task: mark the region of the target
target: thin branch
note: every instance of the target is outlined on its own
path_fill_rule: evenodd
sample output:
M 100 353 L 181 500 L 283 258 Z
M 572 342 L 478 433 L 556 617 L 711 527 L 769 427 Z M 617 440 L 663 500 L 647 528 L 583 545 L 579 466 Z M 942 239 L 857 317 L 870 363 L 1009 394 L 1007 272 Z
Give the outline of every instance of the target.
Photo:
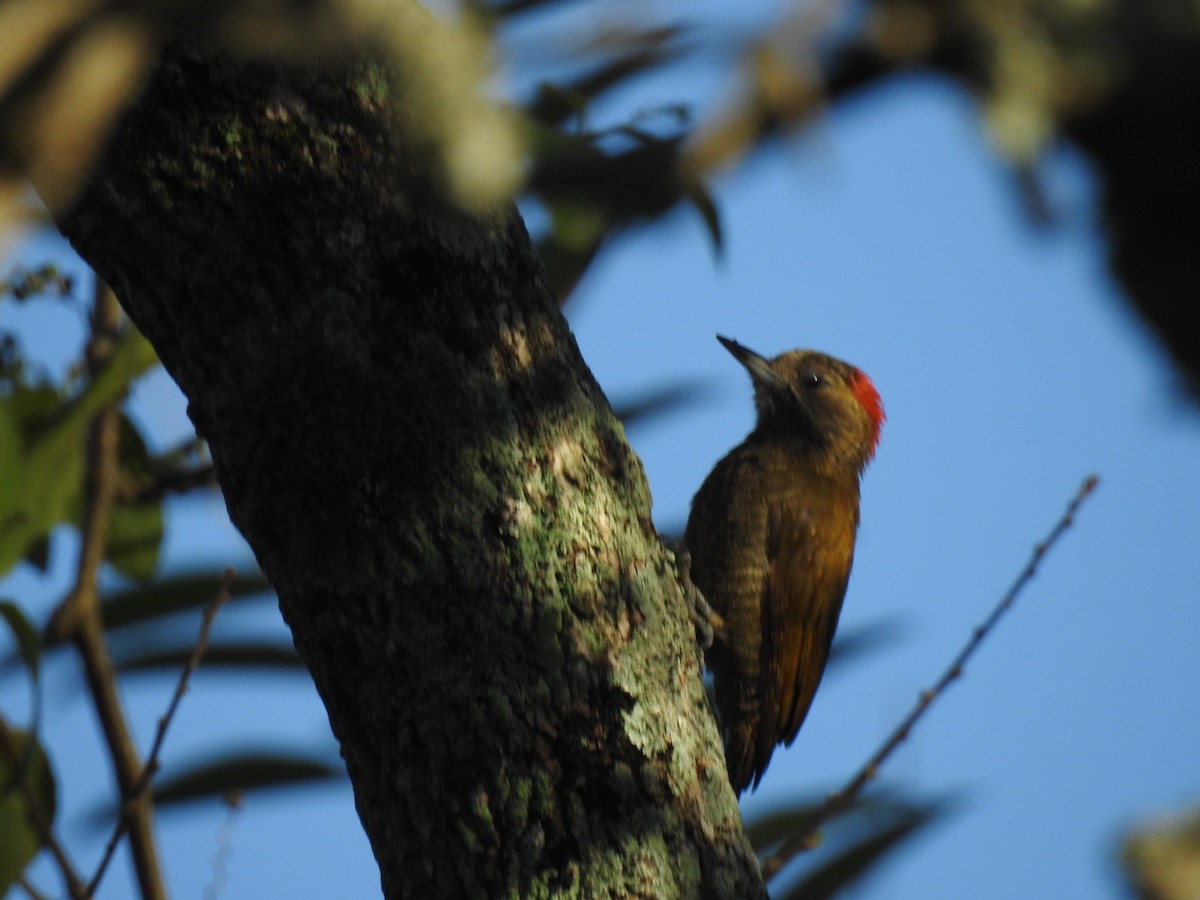
M 47 645 L 70 639 L 83 662 L 85 676 L 108 748 L 128 821 L 131 851 L 142 900 L 167 900 L 153 832 L 153 811 L 148 797 L 134 798 L 134 790 L 142 765 L 118 695 L 116 676 L 104 632 L 99 600 L 98 575 L 106 554 L 119 473 L 119 409 L 114 403 L 97 414 L 92 424 L 89 437 L 84 519 L 81 528 L 81 547 L 75 583 L 52 617 L 45 634 Z M 114 293 L 97 278 L 91 321 L 91 332 L 86 352 L 88 368 L 94 376 L 111 356 L 119 332 L 120 310 Z
M 94 894 L 130 822 L 130 809 L 137 803 L 150 801 L 149 786 L 160 765 L 159 758 L 167 731 L 187 690 L 191 676 L 198 667 L 207 646 L 212 626 L 219 609 L 230 600 L 230 587 L 236 574 L 233 567 L 224 569 L 218 591 L 204 612 L 198 636 L 192 651 L 182 670 L 174 692 L 165 712 L 158 721 L 156 735 L 146 762 L 133 785 L 132 790 L 125 797 L 122 809 L 99 864 L 87 887 L 88 895 Z
M 20 887 L 31 900 L 49 900 L 46 894 L 42 894 L 22 873 L 16 880 L 15 884 Z
M 75 900 L 79 900 L 87 896 L 84 883 L 62 845 L 54 834 L 52 819 L 28 778 L 19 778 L 16 787 L 20 790 L 27 817 L 37 833 L 39 841 L 52 855 L 64 880 L 68 895 Z M 22 755 L 14 744 L 12 735 L 4 722 L 0 719 L 0 749 L 15 770 Z M 29 894 L 34 897 L 32 886 L 22 885 Z
M 127 504 L 141 504 L 159 502 L 169 494 L 185 494 L 199 489 L 217 487 L 217 482 L 214 465 L 207 463 L 190 468 L 175 470 L 149 477 L 123 473 L 117 485 L 116 502 Z
M 214 466 L 210 462 L 193 468 L 165 473 L 155 478 L 153 482 L 145 487 L 135 500 L 142 503 L 161 500 L 166 494 L 184 494 L 198 489 L 217 487 L 217 481 Z
M 841 790 L 830 795 L 824 804 L 801 822 L 794 835 L 775 853 L 765 859 L 760 867 L 765 881 L 769 880 L 798 854 L 812 846 L 817 828 L 849 808 L 866 785 L 876 777 L 879 769 L 896 748 L 908 737 L 913 727 L 952 682 L 961 677 L 964 667 L 1000 619 L 1013 605 L 1030 580 L 1034 577 L 1041 561 L 1073 523 L 1078 510 L 1099 483 L 1098 476 L 1092 475 L 1086 478 L 1047 537 L 1036 546 L 1027 564 L 984 622 L 974 630 L 970 638 L 933 687 L 922 692 L 915 706 L 872 757 Z
M 166 712 L 159 720 L 156 734 L 149 757 L 137 784 L 137 791 L 146 791 L 159 765 L 159 758 L 168 728 L 188 687 L 191 676 L 198 667 L 207 646 L 211 629 L 217 613 L 231 598 L 230 590 L 237 573 L 232 567 L 227 567 L 222 573 L 219 590 L 203 614 L 200 631 L 191 655 L 185 664 Z

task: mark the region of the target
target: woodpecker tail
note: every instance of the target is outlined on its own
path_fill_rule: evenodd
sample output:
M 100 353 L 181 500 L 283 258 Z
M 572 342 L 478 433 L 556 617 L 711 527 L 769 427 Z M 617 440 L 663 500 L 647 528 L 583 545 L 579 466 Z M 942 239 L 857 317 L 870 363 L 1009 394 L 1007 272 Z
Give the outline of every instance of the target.
M 759 767 L 756 760 L 757 734 L 759 727 L 758 719 L 751 717 L 742 717 L 736 722 L 722 728 L 722 732 L 728 776 L 735 793 L 741 795 L 747 788 L 756 787 L 762 776 L 765 766 Z

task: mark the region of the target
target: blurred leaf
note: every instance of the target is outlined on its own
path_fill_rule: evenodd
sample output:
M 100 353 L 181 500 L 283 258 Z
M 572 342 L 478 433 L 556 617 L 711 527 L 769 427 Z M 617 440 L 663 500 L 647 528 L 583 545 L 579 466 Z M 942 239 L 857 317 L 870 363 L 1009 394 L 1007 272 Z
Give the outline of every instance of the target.
M 825 861 L 795 884 L 781 892 L 773 894 L 781 900 L 827 900 L 854 884 L 882 861 L 886 856 L 926 827 L 944 816 L 950 810 L 947 802 L 919 805 L 893 805 L 886 815 L 888 823 L 874 827 L 871 831 Z
M 122 504 L 114 506 L 112 513 L 106 559 L 121 573 L 139 581 L 146 582 L 152 578 L 156 569 L 161 545 L 164 534 L 164 520 L 162 503 L 153 501 L 133 504 Z
M 0 535 L 9 528 L 10 517 L 23 515 L 17 508 L 14 486 L 20 478 L 22 444 L 20 424 L 8 398 L 0 397 Z M 0 575 L 7 570 L 2 569 Z
M 685 193 L 687 198 L 700 214 L 708 232 L 714 253 L 718 259 L 723 256 L 724 248 L 724 241 L 719 210 L 715 200 L 705 184 L 695 180 L 687 186 Z
M 140 433 L 129 418 L 122 416 L 122 425 L 120 454 L 123 480 L 120 497 L 126 503 L 161 501 L 166 494 L 185 494 L 198 489 L 210 489 L 218 486 L 212 464 L 203 458 L 203 442 L 196 438 L 189 439 L 157 455 L 150 455 Z
M 825 794 L 786 800 L 780 805 L 745 822 L 745 832 L 757 854 L 763 856 L 790 837 L 825 805 Z M 856 828 L 861 832 L 864 821 L 873 827 L 882 820 L 889 824 L 910 815 L 914 809 L 925 809 L 922 805 L 879 787 L 867 797 L 860 796 L 851 807 L 830 824 L 837 824 L 843 834 Z
M 155 803 L 158 808 L 211 797 L 219 797 L 232 790 L 245 791 L 256 789 L 284 787 L 308 783 L 323 783 L 343 778 L 346 770 L 338 764 L 332 764 L 321 756 L 290 753 L 244 753 L 200 764 L 176 776 L 156 782 L 153 789 Z
M 662 215 L 686 198 L 699 212 L 718 256 L 723 250 L 723 233 L 717 205 L 705 185 L 697 179 L 681 177 L 679 163 L 683 136 L 679 132 L 662 136 L 642 128 L 627 126 L 596 134 L 567 134 L 543 127 L 534 128 L 535 160 L 529 181 L 531 191 L 550 215 L 551 229 L 538 240 L 538 248 L 551 288 L 563 304 L 607 240 L 634 224 Z
M 545 270 L 548 286 L 560 305 L 564 305 L 580 282 L 584 274 L 595 258 L 602 244 L 602 235 L 597 235 L 590 244 L 580 247 L 571 247 L 561 242 L 556 234 L 552 233 L 538 241 L 537 250 Z
M 561 126 L 564 121 L 576 116 L 582 117 L 586 110 L 586 97 L 580 95 L 568 87 L 552 83 L 544 83 L 539 85 L 536 97 L 526 105 L 525 110 L 535 120 L 550 127 Z
M 594 210 L 590 215 L 614 225 L 664 212 L 676 203 L 682 195 L 682 184 L 678 176 L 678 164 L 682 139 L 680 135 L 658 136 L 645 130 L 626 127 L 595 135 L 547 134 L 547 130 L 540 131 L 540 145 L 530 179 L 530 187 L 542 196 L 543 201 L 550 209 L 570 201 L 573 207 Z
M 525 12 L 535 11 L 545 6 L 554 6 L 561 8 L 568 4 L 563 0 L 498 0 L 498 2 L 490 3 L 487 7 L 493 15 L 502 18 L 512 17 Z
M 225 583 L 221 570 L 176 575 L 160 579 L 150 584 L 108 594 L 102 601 L 101 609 L 106 629 L 115 629 L 164 617 L 183 611 L 203 608 L 214 598 Z M 254 572 L 246 575 L 236 575 L 227 585 L 231 598 L 235 601 L 269 593 L 272 589 L 262 573 Z
M 696 382 L 675 384 L 649 390 L 633 400 L 614 402 L 614 411 L 626 429 L 647 419 L 677 409 L 695 401 L 702 393 L 700 386 Z
M 63 395 L 54 387 L 46 383 L 29 384 L 22 382 L 12 384 L 12 391 L 5 399 L 20 428 L 28 440 L 39 435 L 52 420 L 55 414 L 64 404 Z
M 540 86 L 537 96 L 526 107 L 526 112 L 535 120 L 551 126 L 561 126 L 566 120 L 583 114 L 589 105 L 604 94 L 635 76 L 677 58 L 684 48 L 670 44 L 683 33 L 678 25 L 649 30 L 623 33 L 617 37 L 621 44 L 614 55 L 576 78 L 564 83 L 545 83 Z
M 35 542 L 46 536 L 55 525 L 69 518 L 82 490 L 86 429 L 93 416 L 101 409 L 122 397 L 132 380 L 157 362 L 152 348 L 140 334 L 131 328 L 124 334 L 109 362 L 77 397 L 59 406 L 54 414 L 36 424 L 30 421 L 27 405 L 31 398 L 41 407 L 45 391 L 17 391 L 10 396 L 0 398 L 0 408 L 9 407 L 0 414 L 0 490 L 0 574 L 12 568 Z M 14 427 L 14 421 L 23 423 L 21 428 Z
M 820 797 L 809 800 L 798 801 L 788 806 L 758 815 L 752 819 L 745 821 L 744 825 L 747 837 L 755 851 L 760 856 L 792 835 L 824 803 Z
M 1195 900 L 1200 886 L 1200 808 L 1192 807 L 1141 825 L 1126 834 L 1121 848 L 1120 861 L 1134 897 L 1158 900 Z
M 126 415 L 122 413 L 119 418 L 118 456 L 122 470 L 126 473 L 135 477 L 143 477 L 152 474 L 154 465 L 144 439 L 134 422 Z
M 111 631 L 130 626 L 139 625 L 166 619 L 179 613 L 203 609 L 215 598 L 223 583 L 221 573 L 214 571 L 192 573 L 170 577 L 109 594 L 102 598 L 101 611 L 105 628 Z M 271 588 L 264 576 L 257 572 L 244 576 L 236 576 L 228 585 L 232 602 L 253 600 L 259 597 L 266 599 L 271 596 Z M 15 656 L 6 653 L 0 661 L 0 673 L 16 664 Z M 49 649 L 57 651 L 68 645 L 59 645 Z
M 134 503 L 119 503 L 114 506 L 110 526 L 106 558 L 121 573 L 141 582 L 149 581 L 155 570 L 164 533 L 163 511 L 160 500 Z M 136 427 L 126 415 L 120 416 L 119 460 L 122 473 L 137 479 L 147 479 L 152 468 L 152 462 L 144 441 Z
M 39 667 L 41 648 L 41 642 L 37 632 L 20 607 L 12 601 L 0 601 L 0 615 L 7 623 L 16 643 L 19 655 L 32 680 L 37 683 L 39 676 Z
M 890 645 L 895 645 L 903 629 L 898 617 L 887 618 L 862 624 L 856 627 L 839 629 L 835 640 L 830 652 L 827 669 L 840 666 L 876 652 Z
M 17 267 L 5 278 L 0 280 L 0 300 L 5 296 L 11 296 L 15 301 L 22 302 L 41 295 L 50 295 L 58 299 L 69 297 L 73 289 L 73 281 L 71 277 L 61 273 L 55 264 L 49 263 L 33 269 Z
M 39 744 L 24 731 L 10 728 L 0 719 L 0 828 L 0 896 L 5 895 L 40 849 L 41 841 L 29 818 L 25 792 L 22 785 L 28 785 L 37 799 L 42 813 L 52 822 L 56 808 L 56 787 L 47 757 Z
M 238 668 L 306 671 L 298 654 L 292 646 L 279 642 L 234 641 L 218 643 L 210 642 L 205 650 L 202 663 L 202 670 Z M 123 672 L 137 672 L 163 668 L 173 671 L 179 671 L 191 656 L 195 644 L 182 644 L 177 647 L 136 651 L 126 654 L 114 652 L 116 668 Z
M 586 252 L 603 238 L 607 225 L 607 221 L 602 211 L 597 207 L 587 203 L 564 200 L 551 202 L 549 206 L 553 223 L 553 232 L 557 242 L 561 246 L 575 251 Z
M 546 202 L 551 219 L 551 231 L 538 242 L 537 249 L 545 270 L 549 286 L 561 305 L 565 303 L 596 256 L 604 240 L 609 224 L 602 210 L 588 203 L 566 199 L 557 199 Z
M 50 539 L 48 535 L 44 535 L 33 542 L 27 551 L 24 560 L 32 565 L 44 574 L 49 570 Z
M 205 442 L 197 436 L 192 436 L 167 449 L 161 453 L 151 458 L 151 471 L 156 474 L 178 469 L 204 457 Z
M 220 489 L 212 463 L 189 463 L 177 464 L 164 457 L 154 457 L 153 462 L 156 468 L 155 475 L 145 484 L 141 497 L 144 502 L 160 501 L 169 494 L 186 496 L 198 491 L 210 491 Z

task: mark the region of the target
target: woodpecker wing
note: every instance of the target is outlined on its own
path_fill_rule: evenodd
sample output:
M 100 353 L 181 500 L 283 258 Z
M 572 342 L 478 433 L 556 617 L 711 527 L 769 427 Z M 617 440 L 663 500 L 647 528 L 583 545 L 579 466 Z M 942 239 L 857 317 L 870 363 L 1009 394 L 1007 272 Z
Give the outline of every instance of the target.
M 791 744 L 804 721 L 824 672 L 850 573 L 857 520 L 857 502 L 852 507 L 838 501 L 837 492 L 813 491 L 813 484 L 803 498 L 782 498 L 768 507 L 767 528 L 768 575 L 763 586 L 761 680 L 763 711 L 754 754 L 754 786 L 759 782 L 777 743 Z
M 719 462 L 694 498 L 684 541 L 691 556 L 691 578 L 715 613 L 713 645 L 706 651 L 706 664 L 712 675 L 730 781 L 738 792 L 744 790 L 754 773 L 755 740 L 762 714 L 761 679 L 761 634 L 766 535 L 766 494 L 761 482 L 763 465 L 756 448 L 740 446 Z

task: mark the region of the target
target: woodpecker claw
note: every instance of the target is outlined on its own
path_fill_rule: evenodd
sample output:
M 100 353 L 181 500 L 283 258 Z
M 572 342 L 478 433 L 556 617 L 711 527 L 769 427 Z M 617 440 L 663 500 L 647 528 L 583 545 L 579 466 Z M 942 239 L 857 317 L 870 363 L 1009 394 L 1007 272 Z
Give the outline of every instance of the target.
M 712 646 L 715 633 L 721 622 L 720 618 L 711 607 L 700 591 L 695 586 L 688 577 L 685 583 L 685 591 L 688 603 L 689 613 L 696 631 L 696 640 L 702 650 L 707 650 Z
M 664 543 L 673 551 L 677 575 L 684 592 L 688 607 L 689 615 L 695 629 L 697 643 L 703 651 L 709 649 L 713 642 L 715 633 L 723 624 L 721 618 L 711 607 L 701 592 L 692 581 L 690 575 L 691 558 L 688 551 L 681 542 L 672 542 L 664 539 Z

